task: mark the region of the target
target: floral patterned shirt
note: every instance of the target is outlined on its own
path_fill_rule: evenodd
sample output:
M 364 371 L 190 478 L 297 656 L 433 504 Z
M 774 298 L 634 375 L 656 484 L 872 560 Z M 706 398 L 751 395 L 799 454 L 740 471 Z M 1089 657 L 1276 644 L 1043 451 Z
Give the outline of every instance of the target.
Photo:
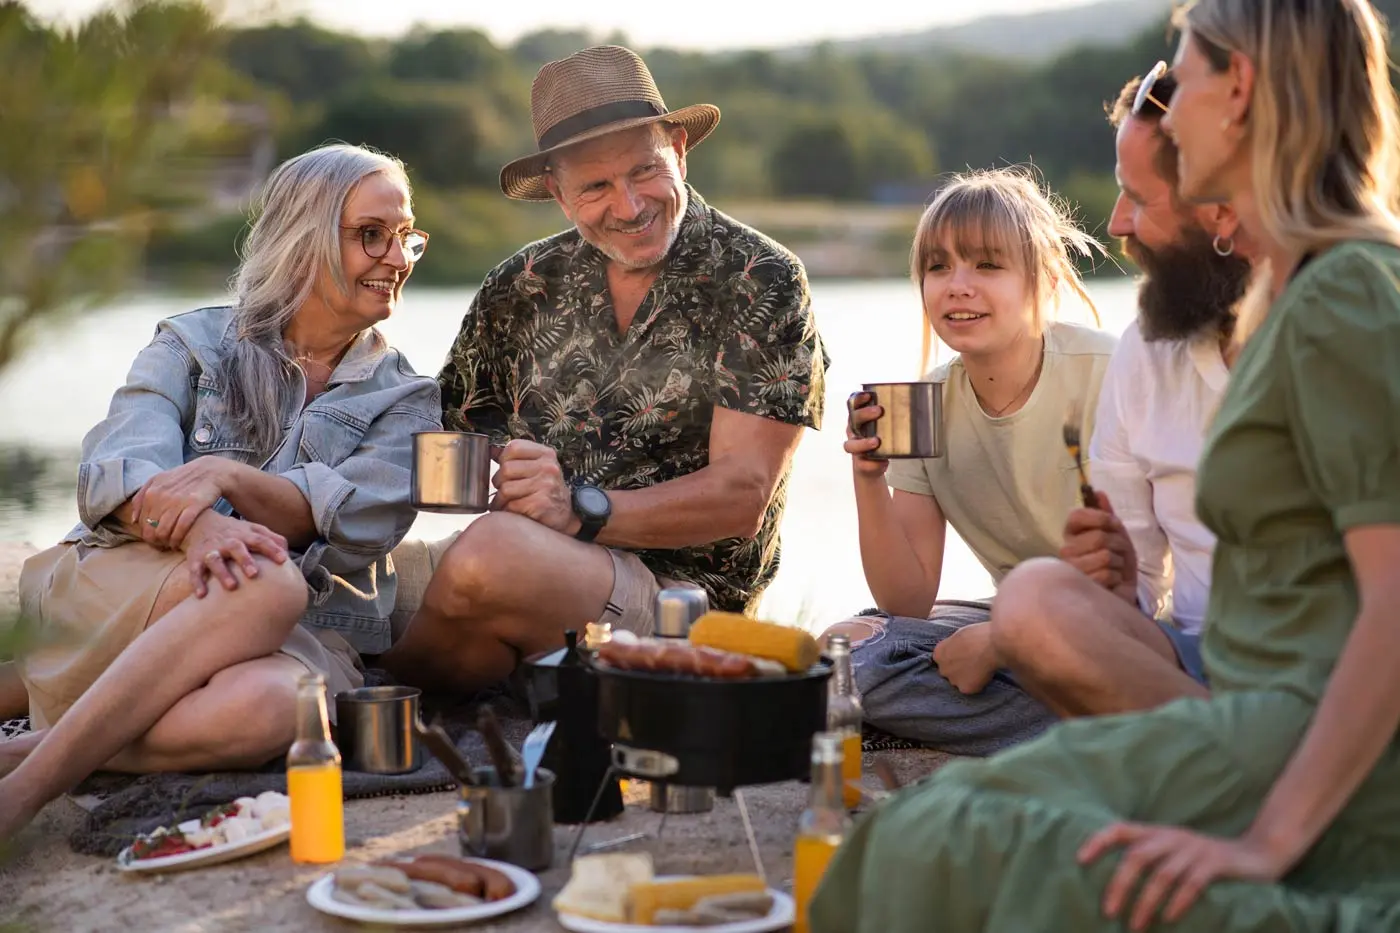
M 605 257 L 572 229 L 528 246 L 493 270 L 478 291 L 440 376 L 445 428 L 488 433 L 496 443 L 519 437 L 554 447 L 565 476 L 615 490 L 643 489 L 705 468 L 714 406 L 802 426 L 820 428 L 827 357 L 811 314 L 807 277 L 799 259 L 776 242 L 709 207 L 691 188 L 689 203 L 670 254 L 626 332 L 619 334 L 607 285 Z M 785 472 L 754 539 L 726 539 L 693 548 L 637 550 L 636 554 L 656 575 L 697 583 L 708 592 L 712 608 L 751 612 L 779 566 L 779 523 L 785 506 L 788 478 Z

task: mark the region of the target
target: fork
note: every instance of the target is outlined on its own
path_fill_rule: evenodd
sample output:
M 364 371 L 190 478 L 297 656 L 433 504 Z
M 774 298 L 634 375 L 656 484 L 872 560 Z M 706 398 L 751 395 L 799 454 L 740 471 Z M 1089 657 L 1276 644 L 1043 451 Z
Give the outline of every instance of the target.
M 538 724 L 527 736 L 522 747 L 522 755 L 525 773 L 523 787 L 527 789 L 533 786 L 535 774 L 549 741 L 553 734 L 557 724 L 554 720 Z

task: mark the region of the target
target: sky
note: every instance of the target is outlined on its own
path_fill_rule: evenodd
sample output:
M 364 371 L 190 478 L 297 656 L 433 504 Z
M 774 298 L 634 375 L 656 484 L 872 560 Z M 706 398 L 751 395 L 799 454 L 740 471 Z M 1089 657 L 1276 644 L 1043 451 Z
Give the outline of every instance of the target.
M 632 43 L 644 47 L 664 46 L 705 50 L 728 48 L 777 47 L 821 40 L 914 31 L 1000 13 L 1020 13 L 1086 4 L 1088 0 L 862 0 L 858 3 L 809 0 L 708 0 L 698 3 L 687 0 L 649 5 L 590 0 L 305 0 L 226 0 L 226 8 L 274 8 L 279 15 L 303 15 L 333 29 L 382 36 L 399 35 L 418 23 L 437 28 L 458 26 L 482 29 L 501 45 L 539 28 L 585 28 L 604 35 L 620 29 Z M 72 21 L 107 5 L 103 0 L 27 0 L 26 5 L 42 18 Z

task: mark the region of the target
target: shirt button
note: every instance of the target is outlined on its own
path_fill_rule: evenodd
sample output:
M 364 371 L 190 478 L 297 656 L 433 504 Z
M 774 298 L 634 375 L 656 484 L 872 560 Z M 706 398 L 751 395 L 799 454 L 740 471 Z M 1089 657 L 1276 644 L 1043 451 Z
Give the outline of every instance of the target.
M 195 441 L 202 444 L 209 442 L 212 436 L 212 430 L 210 426 L 204 425 L 197 429 L 194 435 Z

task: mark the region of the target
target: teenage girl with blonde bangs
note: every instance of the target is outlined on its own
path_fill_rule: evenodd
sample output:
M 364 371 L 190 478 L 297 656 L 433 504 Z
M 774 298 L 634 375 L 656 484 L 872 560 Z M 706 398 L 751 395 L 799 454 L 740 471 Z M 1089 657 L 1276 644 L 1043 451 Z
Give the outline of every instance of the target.
M 1033 742 L 987 761 L 951 764 L 861 823 L 833 858 L 809 914 L 813 933 L 970 933 L 995 930 L 1246 930 L 1273 933 L 1391 933 L 1400 929 L 1400 580 L 1400 135 L 1400 111 L 1388 64 L 1385 29 L 1366 0 L 1200 0 L 1177 15 L 1182 34 L 1172 72 L 1178 83 L 1162 125 L 1179 147 L 1179 195 L 1191 203 L 1230 203 L 1266 263 L 1242 328 L 1247 333 L 1205 445 L 1197 481 L 1197 513 L 1217 539 L 1201 648 L 1212 695 L 1178 700 L 1148 712 L 1066 721 Z
M 1066 517 L 1074 507 L 1079 481 L 1063 442 L 1067 413 L 1087 445 L 1100 384 L 1117 338 L 1096 328 L 1057 319 L 1062 301 L 1081 305 L 1098 319 L 1072 257 L 1093 254 L 1099 244 L 1075 226 L 1064 207 L 1024 170 L 1004 169 L 956 175 L 943 186 L 919 220 L 911 251 L 911 277 L 920 291 L 925 318 L 924 365 L 935 336 L 957 354 L 925 375 L 942 384 L 946 455 L 937 459 L 888 461 L 870 458 L 882 439 L 859 437 L 854 429 L 879 417 L 882 411 L 865 393 L 854 394 L 846 450 L 851 454 L 863 568 L 880 614 L 848 620 L 829 630 L 851 636 L 857 680 L 870 724 L 902 737 L 963 754 L 986 754 L 1041 732 L 1056 718 L 1000 670 L 989 635 L 990 602 L 939 601 L 948 525 L 965 541 L 996 583 L 1024 559 L 1058 554 Z

